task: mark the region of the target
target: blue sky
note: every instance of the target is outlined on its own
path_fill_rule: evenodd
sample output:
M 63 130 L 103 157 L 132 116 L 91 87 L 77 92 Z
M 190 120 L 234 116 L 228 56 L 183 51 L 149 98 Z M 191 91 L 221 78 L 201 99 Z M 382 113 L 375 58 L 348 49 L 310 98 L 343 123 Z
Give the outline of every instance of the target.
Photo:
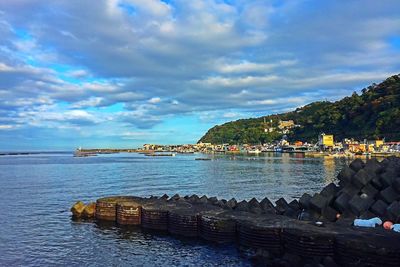
M 84 0 L 76 1 L 14 0 L 0 2 L 0 150 L 21 149 L 72 149 L 76 147 L 136 147 L 146 143 L 161 143 L 166 144 L 195 143 L 210 127 L 227 121 L 287 111 L 317 100 L 336 100 L 400 72 L 400 4 L 398 0 L 357 0 L 335 1 L 301 0 L 295 1 L 187 0 Z

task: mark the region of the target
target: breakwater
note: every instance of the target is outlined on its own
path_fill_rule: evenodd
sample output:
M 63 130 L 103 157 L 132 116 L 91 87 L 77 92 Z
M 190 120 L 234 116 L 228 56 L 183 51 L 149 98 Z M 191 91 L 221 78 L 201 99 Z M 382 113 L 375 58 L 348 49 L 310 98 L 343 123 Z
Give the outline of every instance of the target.
M 398 209 L 400 194 L 398 189 L 400 160 L 396 158 L 389 158 L 382 161 L 370 160 L 366 162 L 355 160 L 339 174 L 339 185 L 329 184 L 319 193 L 312 196 L 305 194 L 299 199 L 288 203 L 282 198 L 275 202 L 275 206 L 267 197 L 260 201 L 254 198 L 249 201 L 226 200 L 196 195 L 181 197 L 179 195 L 143 198 L 131 196 L 106 197 L 97 200 L 95 209 L 88 210 L 82 203 L 77 203 L 72 210 L 75 216 L 95 217 L 99 223 L 106 221 L 116 223 L 121 226 L 140 226 L 145 229 L 168 232 L 174 235 L 189 237 L 199 237 L 208 241 L 220 243 L 236 243 L 240 246 L 256 250 L 255 259 L 269 266 L 304 266 L 311 263 L 320 266 L 400 266 L 400 234 L 380 228 L 357 228 L 351 225 L 355 218 L 366 218 L 378 216 L 384 220 L 391 219 L 395 224 L 400 218 Z

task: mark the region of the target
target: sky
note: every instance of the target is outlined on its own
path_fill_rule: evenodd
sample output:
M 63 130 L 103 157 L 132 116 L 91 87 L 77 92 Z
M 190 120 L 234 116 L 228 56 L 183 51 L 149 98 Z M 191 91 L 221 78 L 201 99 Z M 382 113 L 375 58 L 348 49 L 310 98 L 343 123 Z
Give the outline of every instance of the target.
M 138 147 L 145 143 L 173 144 L 194 143 L 211 127 L 228 121 L 289 111 L 314 101 L 326 100 L 334 101 L 400 72 L 400 2 L 396 0 L 253 0 L 78 0 L 0 0 L 0 150 L 28 150 L 73 149 L 77 147 L 106 147 L 125 148 Z

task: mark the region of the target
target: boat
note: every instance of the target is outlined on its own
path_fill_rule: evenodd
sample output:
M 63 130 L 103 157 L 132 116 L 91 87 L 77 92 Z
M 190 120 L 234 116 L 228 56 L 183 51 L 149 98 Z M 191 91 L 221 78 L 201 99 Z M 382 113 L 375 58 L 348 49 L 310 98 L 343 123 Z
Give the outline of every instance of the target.
M 255 150 L 248 150 L 247 153 L 250 154 L 258 154 L 262 152 L 258 149 L 253 149 Z
M 174 153 L 167 153 L 169 154 L 165 153 L 161 154 L 162 153 L 157 154 L 159 153 L 147 153 L 149 154 L 145 154 L 145 156 L 158 157 L 173 157 L 177 155 Z
M 82 157 L 97 156 L 97 153 L 92 151 L 82 151 L 80 147 L 79 149 L 76 149 L 73 154 L 74 157 Z

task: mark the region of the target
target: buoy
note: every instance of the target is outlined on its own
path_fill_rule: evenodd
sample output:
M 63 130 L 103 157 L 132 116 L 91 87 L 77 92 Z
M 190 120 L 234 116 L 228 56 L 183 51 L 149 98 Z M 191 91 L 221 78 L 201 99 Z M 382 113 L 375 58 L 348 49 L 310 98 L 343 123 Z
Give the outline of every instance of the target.
M 383 225 L 384 229 L 389 230 L 391 230 L 393 225 L 394 224 L 390 221 L 385 221 Z

